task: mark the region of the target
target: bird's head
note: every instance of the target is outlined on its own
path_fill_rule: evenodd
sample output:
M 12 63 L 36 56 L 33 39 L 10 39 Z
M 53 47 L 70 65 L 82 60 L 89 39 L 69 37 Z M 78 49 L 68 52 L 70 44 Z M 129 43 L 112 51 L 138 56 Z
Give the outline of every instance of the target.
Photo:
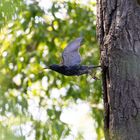
M 54 64 L 50 65 L 44 69 L 50 69 L 57 72 L 64 74 L 65 70 L 65 66 L 57 65 L 58 64 Z

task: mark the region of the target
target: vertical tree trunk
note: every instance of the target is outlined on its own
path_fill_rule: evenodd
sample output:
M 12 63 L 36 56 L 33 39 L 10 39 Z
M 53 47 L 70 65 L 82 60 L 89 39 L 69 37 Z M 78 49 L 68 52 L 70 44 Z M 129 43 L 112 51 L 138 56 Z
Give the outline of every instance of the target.
M 97 31 L 98 39 L 100 44 L 101 58 L 101 62 L 103 70 L 103 93 L 104 97 L 105 117 L 105 134 L 106 140 L 140 140 L 140 9 L 139 0 L 97 0 Z

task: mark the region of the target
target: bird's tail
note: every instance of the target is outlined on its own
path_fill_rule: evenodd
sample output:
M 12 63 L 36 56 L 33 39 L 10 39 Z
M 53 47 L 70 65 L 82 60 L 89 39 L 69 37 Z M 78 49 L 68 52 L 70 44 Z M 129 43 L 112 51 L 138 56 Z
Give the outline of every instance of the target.
M 101 65 L 96 66 L 92 65 L 94 66 L 88 66 L 89 69 L 100 68 L 101 68 Z

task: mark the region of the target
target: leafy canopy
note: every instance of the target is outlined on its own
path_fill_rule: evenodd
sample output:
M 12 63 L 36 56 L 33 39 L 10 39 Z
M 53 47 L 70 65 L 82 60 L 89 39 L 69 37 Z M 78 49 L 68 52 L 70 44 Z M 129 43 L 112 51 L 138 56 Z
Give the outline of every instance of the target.
M 1 74 L 0 83 L 0 96 L 1 100 L 0 105 L 1 109 L 0 110 L 1 116 L 6 122 L 0 121 L 2 127 L 5 127 L 9 129 L 30 124 L 31 129 L 29 134 L 34 133 L 35 139 L 38 140 L 57 140 L 65 138 L 66 136 L 70 134 L 70 126 L 64 123 L 60 118 L 63 109 L 73 103 L 77 104 L 79 100 L 87 103 L 91 106 L 93 120 L 94 118 L 97 123 L 96 128 L 99 140 L 103 137 L 102 109 L 98 109 L 98 104 L 101 104 L 101 85 L 100 80 L 94 81 L 90 76 L 72 77 L 66 77 L 52 71 L 46 71 L 42 68 L 50 64 L 60 63 L 61 59 L 61 53 L 66 45 L 72 40 L 80 36 L 83 36 L 85 40 L 83 45 L 80 50 L 80 52 L 83 58 L 83 64 L 93 64 L 98 65 L 99 61 L 99 51 L 96 40 L 96 33 L 95 22 L 96 18 L 93 9 L 95 9 L 95 3 L 91 3 L 87 5 L 82 4 L 75 1 L 51 1 L 49 7 L 44 9 L 40 7 L 38 2 L 34 2 L 28 3 L 24 1 L 16 1 L 2 0 L 0 6 L 0 15 L 1 19 L 0 26 L 1 30 L 0 35 L 0 43 L 1 47 L 0 52 L 0 76 Z M 22 139 L 26 134 L 21 133 L 22 131 L 17 135 Z M 34 114 L 36 112 L 41 115 L 37 119 Z M 82 139 L 80 136 L 76 138 Z

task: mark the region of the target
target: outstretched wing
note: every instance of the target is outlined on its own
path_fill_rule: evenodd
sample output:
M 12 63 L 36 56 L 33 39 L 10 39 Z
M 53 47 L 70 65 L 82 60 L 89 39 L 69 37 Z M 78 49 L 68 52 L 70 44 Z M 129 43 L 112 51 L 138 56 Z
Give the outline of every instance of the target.
M 81 61 L 81 57 L 79 53 L 79 50 L 81 43 L 83 39 L 84 38 L 80 37 L 76 39 L 70 43 L 68 45 L 64 50 L 62 54 L 62 60 L 63 58 L 62 65 L 68 66 L 79 65 Z

